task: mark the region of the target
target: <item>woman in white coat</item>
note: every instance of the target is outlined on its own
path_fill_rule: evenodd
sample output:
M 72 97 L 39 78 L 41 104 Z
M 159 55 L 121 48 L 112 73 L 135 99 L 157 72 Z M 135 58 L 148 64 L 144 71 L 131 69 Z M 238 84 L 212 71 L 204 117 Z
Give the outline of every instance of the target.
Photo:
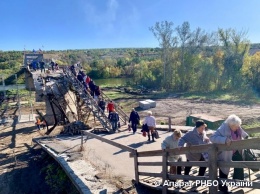
M 232 141 L 235 141 L 240 140 L 248 136 L 248 135 L 241 127 L 241 123 L 242 125 L 241 119 L 237 116 L 233 114 L 227 118 L 217 130 L 210 138 L 211 143 L 226 144 L 227 146 L 231 145 Z M 230 151 L 222 151 L 222 152 L 218 154 L 218 160 L 221 161 L 225 161 L 227 162 L 232 161 L 232 157 L 236 156 L 240 154 L 240 158 L 242 154 L 240 150 L 232 150 Z M 229 172 L 230 168 L 228 167 L 221 167 L 219 170 L 219 177 L 227 179 Z M 228 189 L 226 185 L 222 185 L 220 182 L 219 186 L 219 190 L 225 193 L 228 193 Z M 243 169 L 235 169 L 233 174 L 240 174 L 240 178 L 242 176 L 243 178 Z

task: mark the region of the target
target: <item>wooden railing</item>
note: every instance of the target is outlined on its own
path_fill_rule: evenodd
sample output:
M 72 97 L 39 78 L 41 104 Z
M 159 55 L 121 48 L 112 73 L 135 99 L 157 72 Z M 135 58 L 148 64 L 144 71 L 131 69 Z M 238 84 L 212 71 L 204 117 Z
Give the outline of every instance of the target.
M 117 112 L 119 115 L 120 120 L 126 125 L 129 119 L 129 117 L 122 109 L 119 105 L 114 102 L 113 102 L 115 106 L 115 108 Z M 110 102 L 111 100 L 101 89 L 101 94 L 103 98 L 105 101 Z
M 212 144 L 202 145 L 172 149 L 158 150 L 137 152 L 135 153 L 130 153 L 130 157 L 134 157 L 136 162 L 135 163 L 136 175 L 137 173 L 136 181 L 139 182 L 139 176 L 147 176 L 158 177 L 162 178 L 162 184 L 165 180 L 174 179 L 197 180 L 209 180 L 213 181 L 220 180 L 217 176 L 217 169 L 220 167 L 258 168 L 260 168 L 260 161 L 239 161 L 225 162 L 217 161 L 217 153 L 220 151 L 241 150 L 244 149 L 260 149 L 260 138 L 253 138 L 255 139 L 250 139 L 238 141 L 233 141 L 231 145 L 229 146 L 221 144 Z M 209 176 L 200 176 L 178 175 L 168 174 L 168 166 L 173 166 L 190 166 L 209 167 Z M 190 153 L 202 153 L 207 151 L 209 155 L 209 161 L 172 162 L 168 162 L 168 155 L 178 155 Z M 162 173 L 149 172 L 145 172 L 139 171 L 140 166 L 162 166 Z M 154 156 L 162 156 L 162 160 L 157 162 L 138 162 L 138 159 L 142 157 L 152 157 Z M 213 194 L 217 193 L 217 186 L 213 185 L 209 187 L 209 193 Z M 260 182 L 252 182 L 252 186 L 245 186 L 251 188 L 260 189 Z M 166 194 L 168 189 L 166 184 L 162 188 L 162 193 Z M 235 181 L 227 179 L 227 182 Z M 250 185 L 249 183 L 244 185 Z

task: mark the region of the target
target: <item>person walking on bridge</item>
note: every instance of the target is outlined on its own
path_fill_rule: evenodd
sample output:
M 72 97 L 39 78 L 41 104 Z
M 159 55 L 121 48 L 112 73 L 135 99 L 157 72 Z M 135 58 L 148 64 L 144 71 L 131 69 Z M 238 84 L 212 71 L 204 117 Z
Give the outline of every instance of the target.
M 150 136 L 152 136 L 152 141 L 156 141 L 154 140 L 155 136 L 154 132 L 156 127 L 156 121 L 154 116 L 152 116 L 152 112 L 150 111 L 146 112 L 148 113 L 148 116 L 146 116 L 143 123 L 144 125 L 147 124 L 149 130 L 148 133 L 148 141 L 150 141 Z
M 101 96 L 100 98 L 99 96 L 99 103 L 98 104 L 101 109 L 103 112 L 104 114 L 105 111 L 106 103 Z
M 43 71 L 45 74 L 45 64 L 42 60 L 40 63 L 41 74 Z
M 107 110 L 109 113 L 113 111 L 115 108 L 113 101 L 110 101 L 107 106 Z
M 112 127 L 113 131 L 115 132 L 116 131 L 118 126 L 119 116 L 117 112 L 116 113 L 115 109 L 113 109 L 112 112 L 109 113 L 108 119 L 110 120 Z
M 133 133 L 134 135 L 137 129 L 137 126 L 140 122 L 140 118 L 138 112 L 136 112 L 134 108 L 132 108 L 132 112 L 130 113 L 129 122 L 130 123 L 131 121 L 131 127 L 133 131 Z

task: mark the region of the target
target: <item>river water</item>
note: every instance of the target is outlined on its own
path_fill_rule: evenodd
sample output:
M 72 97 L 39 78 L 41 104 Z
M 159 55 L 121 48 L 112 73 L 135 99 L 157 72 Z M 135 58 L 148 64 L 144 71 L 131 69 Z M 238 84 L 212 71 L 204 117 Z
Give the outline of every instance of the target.
M 103 87 L 106 86 L 114 87 L 117 86 L 124 86 L 129 85 L 127 84 L 133 80 L 132 78 L 111 78 L 109 79 L 94 79 L 95 84 Z
M 125 86 L 130 82 L 132 81 L 132 78 L 112 78 L 108 79 L 94 79 L 94 81 L 96 85 L 104 87 L 105 86 L 115 87 L 116 86 Z M 17 89 L 17 86 L 15 85 L 6 85 L 5 88 L 5 90 L 9 90 L 13 89 L 13 90 Z M 25 89 L 25 84 L 18 84 L 18 89 Z M 0 91 L 2 91 L 4 90 L 4 86 L 3 88 L 2 83 L 0 83 L 1 84 L 0 87 Z

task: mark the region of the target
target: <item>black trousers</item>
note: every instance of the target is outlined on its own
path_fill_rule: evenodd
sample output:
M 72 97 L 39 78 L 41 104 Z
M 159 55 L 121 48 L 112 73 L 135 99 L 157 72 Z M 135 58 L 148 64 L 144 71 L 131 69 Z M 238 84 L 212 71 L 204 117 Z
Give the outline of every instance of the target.
M 133 132 L 134 133 L 135 133 L 137 129 L 137 123 L 136 123 L 132 121 L 131 128 L 132 126 Z
M 222 185 L 222 183 L 220 180 L 219 185 L 219 190 L 223 192 L 227 192 L 228 191 L 228 187 L 226 185 Z M 224 174 L 221 170 L 220 168 L 219 171 L 219 178 L 223 178 L 227 179 L 228 177 L 228 175 Z
M 206 169 L 206 167 L 200 167 L 199 170 L 198 176 L 204 176 Z M 192 166 L 186 166 L 184 170 L 184 175 L 189 175 L 190 169 L 191 171 Z M 205 160 L 201 154 L 201 157 L 199 161 L 205 161 Z M 187 161 L 189 161 L 188 159 Z

